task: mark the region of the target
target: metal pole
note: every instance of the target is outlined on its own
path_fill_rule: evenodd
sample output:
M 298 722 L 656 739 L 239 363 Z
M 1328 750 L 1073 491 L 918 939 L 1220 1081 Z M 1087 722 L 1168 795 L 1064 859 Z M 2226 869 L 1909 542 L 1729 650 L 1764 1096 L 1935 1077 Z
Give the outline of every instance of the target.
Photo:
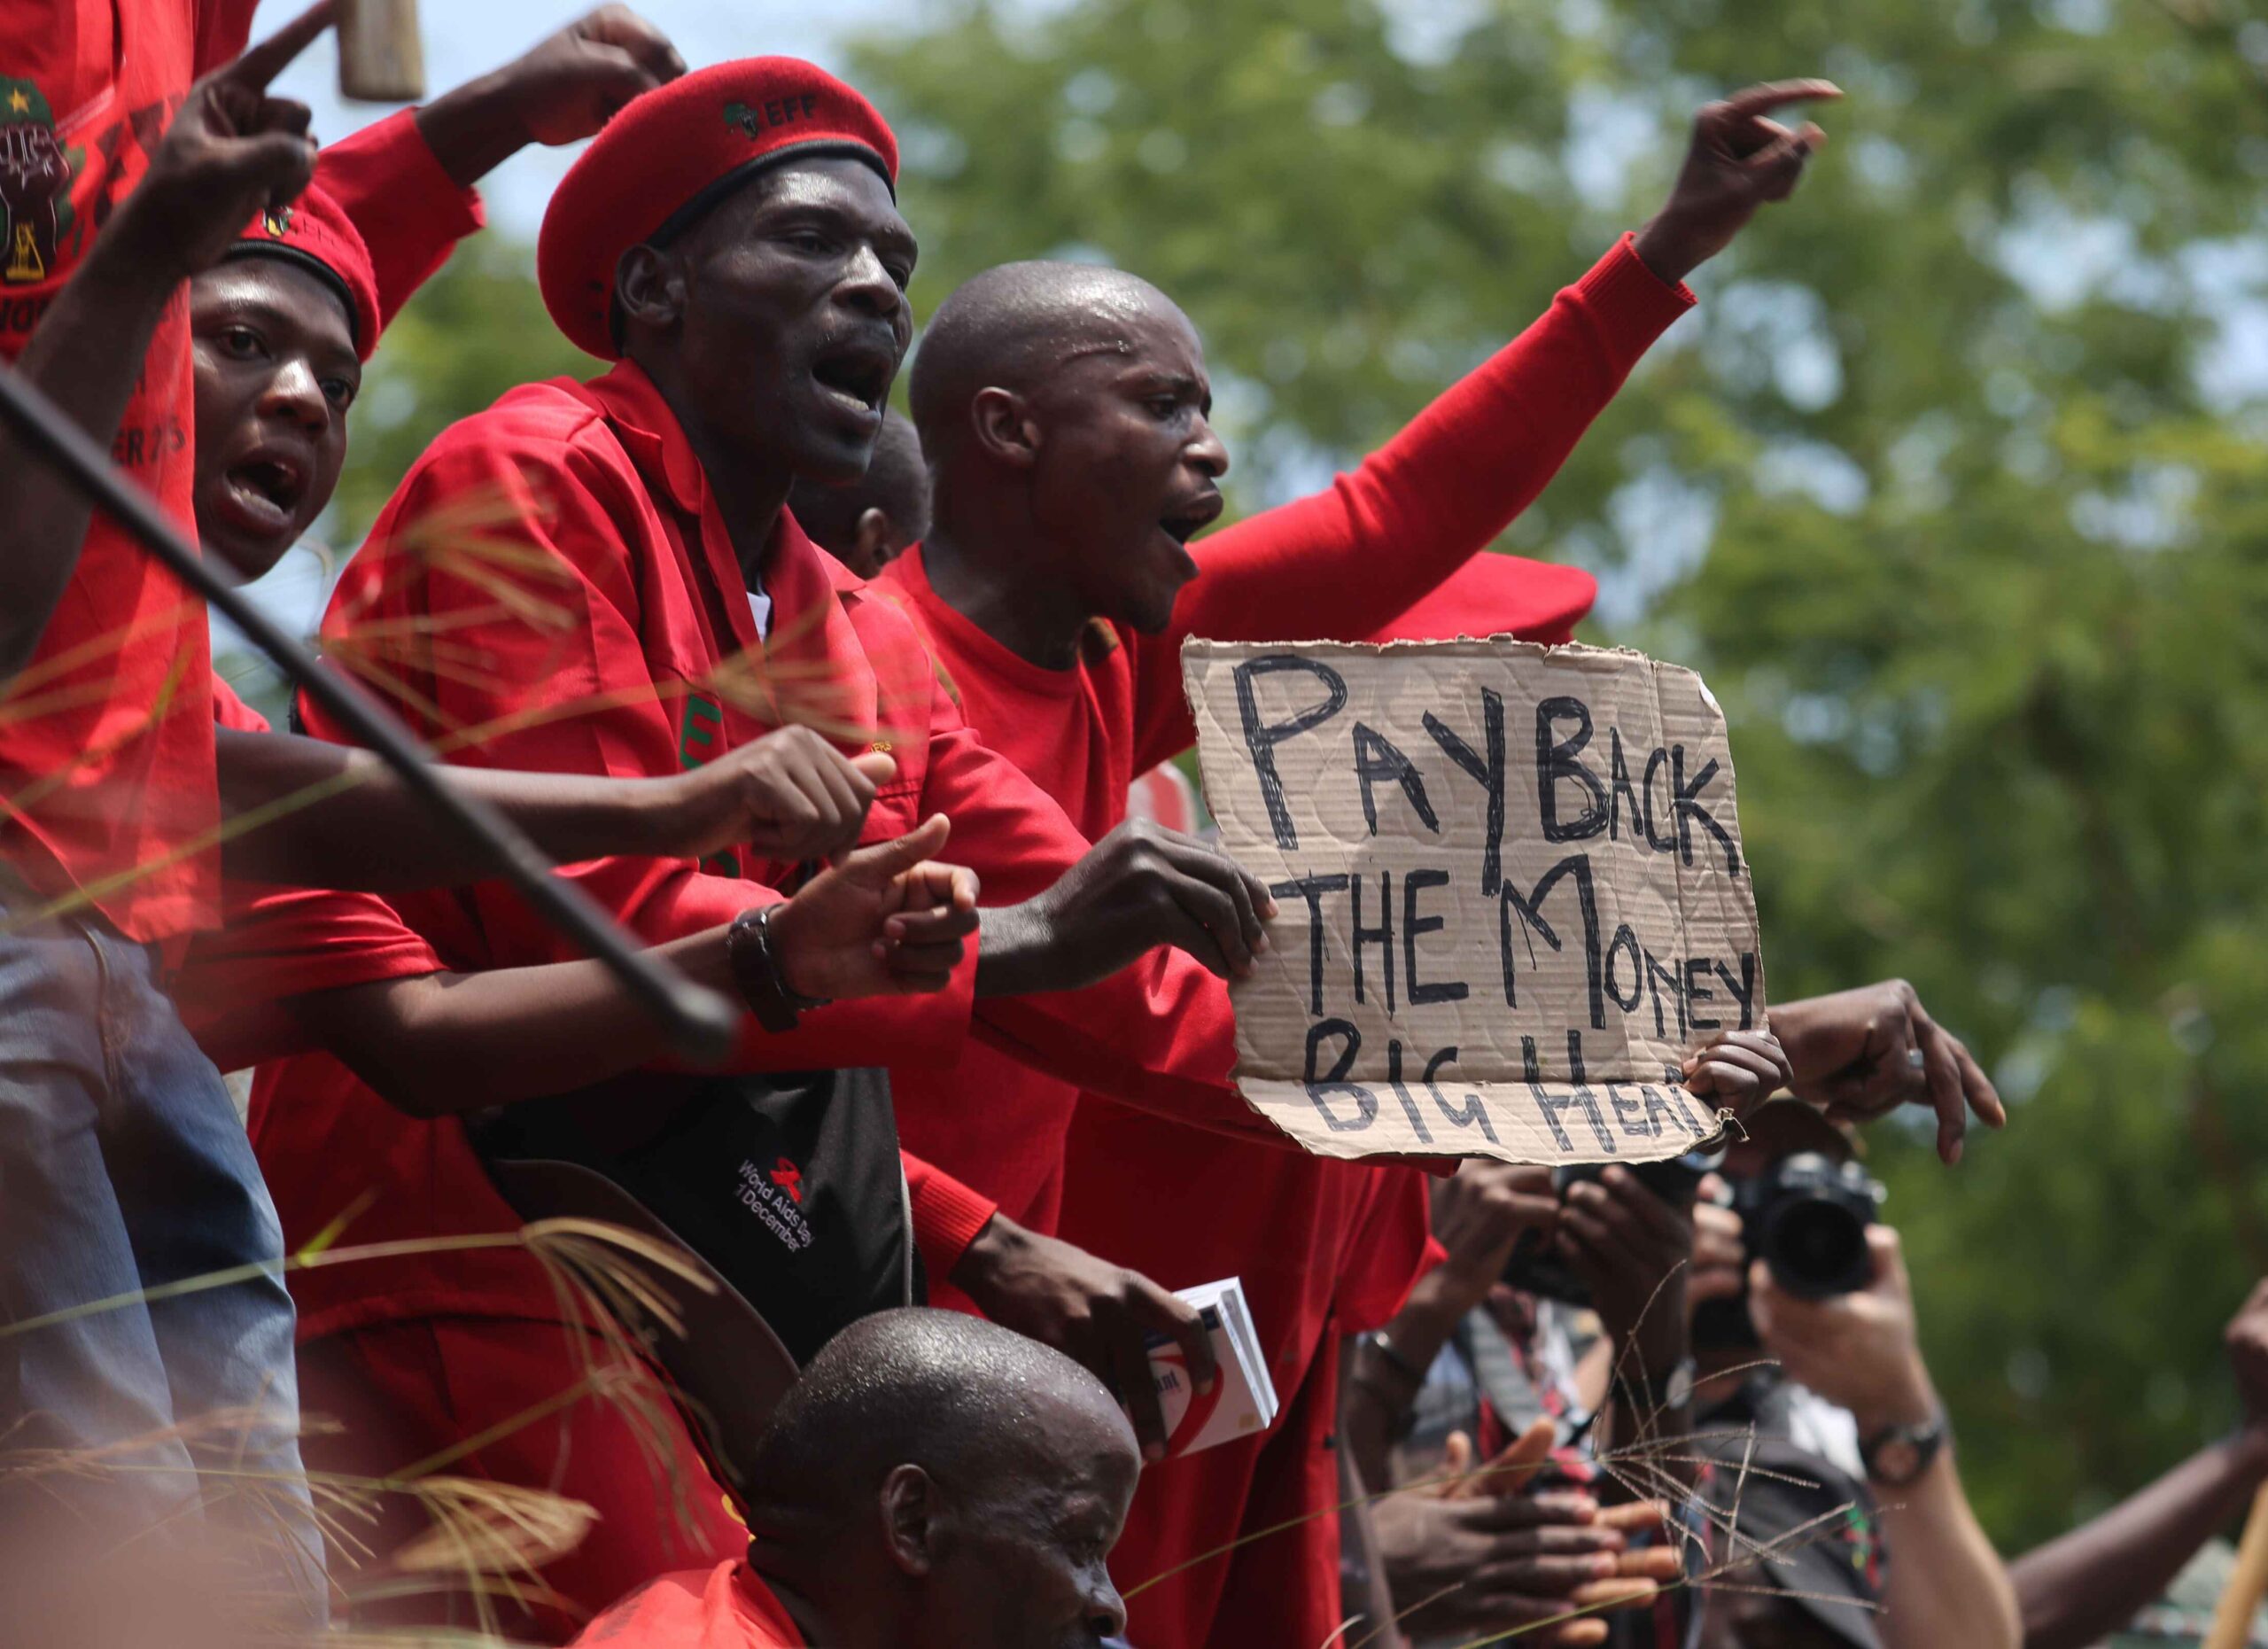
M 667 1031 L 677 1051 L 690 1059 L 711 1062 L 730 1052 L 739 1012 L 720 995 L 692 982 L 645 951 L 588 897 L 550 874 L 552 866 L 525 836 L 489 805 L 447 787 L 411 734 L 376 702 L 324 668 L 312 653 L 208 567 L 149 494 L 121 478 L 87 434 L 11 368 L 0 367 L 0 416 L 27 446 L 73 479 L 173 573 L 237 627 L 284 674 L 399 775 L 426 805 L 485 854 L 494 870 L 518 888 L 541 916 L 609 968 Z

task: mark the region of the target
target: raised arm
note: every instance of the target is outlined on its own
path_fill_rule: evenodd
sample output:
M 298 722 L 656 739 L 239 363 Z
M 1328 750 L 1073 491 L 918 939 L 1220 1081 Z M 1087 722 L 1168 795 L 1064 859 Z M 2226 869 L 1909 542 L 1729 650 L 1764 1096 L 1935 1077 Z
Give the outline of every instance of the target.
M 2268 1281 L 2263 1281 L 2228 1326 L 2225 1341 L 2246 1418 L 2237 1431 L 2197 1453 L 2144 1489 L 2092 1521 L 2013 1561 L 2008 1567 L 2022 1613 L 2025 1649 L 2085 1649 L 2125 1624 L 2165 1589 L 2204 1543 L 2235 1521 L 2268 1477 Z
M 1667 203 L 1643 230 L 1625 237 L 1506 348 L 1446 392 L 1383 448 L 1324 491 L 1225 528 L 1193 548 L 1200 574 L 1184 589 L 1167 632 L 1142 641 L 1137 666 L 1136 772 L 1171 757 L 1194 741 L 1177 662 L 1180 642 L 1192 634 L 1227 640 L 1363 639 L 1418 601 L 1494 540 L 1543 489 L 1648 346 L 1694 302 L 1682 278 L 1730 241 L 1762 203 L 1786 197 L 1822 135 L 1813 126 L 1793 135 L 1765 117 L 1765 111 L 1796 99 L 1840 95 L 1826 82 L 1800 81 L 1752 88 L 1699 112 L 1687 159 Z
M 99 445 L 109 446 L 144 367 L 160 319 L 185 279 L 218 261 L 240 229 L 263 204 L 289 202 L 307 185 L 315 159 L 304 105 L 266 96 L 266 85 L 329 21 L 328 7 L 320 7 L 195 85 L 151 157 L 147 172 L 95 239 L 83 262 L 55 298 L 13 368 Z M 85 494 L 4 429 L 0 430 L 0 471 L 10 478 L 9 506 L 0 534 L 0 684 L 27 664 L 74 571 L 93 510 Z

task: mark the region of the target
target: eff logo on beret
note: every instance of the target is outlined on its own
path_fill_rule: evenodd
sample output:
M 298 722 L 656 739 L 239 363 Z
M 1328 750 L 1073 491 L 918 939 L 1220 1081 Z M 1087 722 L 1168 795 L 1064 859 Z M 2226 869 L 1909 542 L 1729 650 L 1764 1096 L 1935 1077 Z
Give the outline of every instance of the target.
M 789 125 L 800 120 L 807 121 L 814 115 L 819 99 L 816 94 L 810 93 L 767 100 L 756 107 L 737 100 L 726 104 L 723 112 L 727 124 L 737 128 L 752 141 L 760 139 L 765 129 Z

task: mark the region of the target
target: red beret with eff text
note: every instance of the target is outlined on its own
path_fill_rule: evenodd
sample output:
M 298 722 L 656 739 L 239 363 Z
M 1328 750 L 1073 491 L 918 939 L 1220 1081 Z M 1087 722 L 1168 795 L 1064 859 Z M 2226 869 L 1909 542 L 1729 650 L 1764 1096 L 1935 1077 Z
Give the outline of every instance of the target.
M 783 56 L 725 62 L 694 73 L 635 98 L 616 115 L 570 170 L 551 198 L 540 231 L 537 268 L 542 296 L 555 322 L 572 342 L 599 359 L 616 360 L 620 353 L 612 320 L 615 270 L 622 253 L 637 245 L 672 238 L 753 173 L 792 157 L 836 155 L 856 158 L 873 167 L 895 189 L 898 159 L 896 138 L 875 108 L 854 89 L 808 62 Z

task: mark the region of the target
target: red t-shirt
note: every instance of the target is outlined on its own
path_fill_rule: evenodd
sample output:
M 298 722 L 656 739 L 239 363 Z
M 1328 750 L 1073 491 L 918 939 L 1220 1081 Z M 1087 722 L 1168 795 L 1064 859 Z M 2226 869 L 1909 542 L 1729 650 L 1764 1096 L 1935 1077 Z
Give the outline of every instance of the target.
M 937 597 L 918 547 L 882 575 L 922 626 L 973 726 L 1039 782 L 1090 836 L 1120 822 L 1131 778 L 1194 742 L 1177 659 L 1184 637 L 1425 639 L 1509 630 L 1539 641 L 1567 640 L 1596 588 L 1587 573 L 1477 554 L 1539 493 L 1645 349 L 1692 301 L 1644 268 L 1627 237 L 1529 329 L 1332 489 L 1226 528 L 1192 548 L 1200 569 L 1161 636 L 1098 624 L 1077 669 L 1050 671 L 1021 659 Z M 1014 1151 L 1020 1193 L 1068 1239 L 1175 1287 L 1239 1274 L 1286 1413 L 1268 1438 L 1222 1447 L 1147 1472 L 1112 1567 L 1126 1586 L 1257 1527 L 1335 1504 L 1336 1474 L 1324 1443 L 1333 1428 L 1334 1337 L 1385 1321 L 1429 1260 L 1424 1179 L 1416 1173 L 1198 1140 L 1185 1131 L 1010 1067 L 976 1069 L 975 1049 L 956 1070 L 904 1085 L 900 1123 L 912 1146 L 964 1172 L 963 1147 Z M 1132 1640 L 1161 1648 L 1213 1641 L 1320 1643 L 1337 1624 L 1337 1520 L 1325 1514 L 1239 1560 L 1202 1565 L 1136 1598 Z M 977 1133 L 955 1103 L 956 1090 L 975 1082 L 996 1097 Z M 1250 1635 L 1227 1629 L 1229 1598 L 1248 1599 Z
M 105 516 L 98 513 L 31 663 L 0 692 L 0 852 L 35 889 L 53 898 L 84 890 L 120 931 L 144 942 L 175 937 L 211 922 L 217 903 L 217 854 L 208 842 L 219 815 L 207 696 L 209 653 L 202 607 Z M 248 27 L 254 0 L 59 0 L 17 3 L 0 12 L 0 210 L 8 244 L 0 249 L 0 355 L 14 359 L 119 201 L 133 186 L 197 74 L 230 55 Z M 112 458 L 186 527 L 192 521 L 192 401 L 185 298 L 177 291 L 168 300 L 112 446 Z
M 691 1571 L 662 1576 L 644 1585 L 596 1617 L 574 1641 L 575 1646 L 608 1645 L 610 1649 L 802 1649 L 805 1640 L 779 1601 L 744 1561 L 730 1561 L 708 1571 Z
M 783 516 L 764 565 L 772 638 L 762 649 L 734 551 L 692 449 L 659 393 L 633 365 L 584 385 L 563 380 L 523 387 L 437 439 L 403 484 L 335 594 L 324 626 L 327 647 L 459 761 L 537 770 L 662 777 L 797 719 L 854 750 L 887 744 L 899 767 L 868 813 L 866 840 L 891 838 L 936 811 L 954 821 L 948 857 L 977 870 L 991 901 L 1021 900 L 1052 884 L 1087 846 L 1052 802 L 970 734 L 908 620 L 818 549 Z M 973 1003 L 974 949 L 949 990 L 932 997 L 841 1002 L 807 1015 L 794 1033 L 750 1032 L 739 1053 L 746 1069 L 799 1070 L 888 1063 L 895 1077 L 956 1059 L 972 1031 L 1052 1062 L 1060 1075 L 1245 1137 L 1280 1138 L 1228 1085 L 1234 1029 L 1219 984 L 1184 956 L 1162 953 L 1081 992 Z M 263 1070 L 253 1097 L 252 1131 L 291 1242 L 301 1241 L 376 1188 L 380 1198 L 350 1234 L 356 1242 L 511 1227 L 456 1122 L 421 1122 L 393 1111 L 326 1058 L 309 1056 Z M 303 1334 L 439 1311 L 554 1317 L 556 1302 L 539 1275 L 477 1275 L 478 1256 L 307 1273 L 300 1296 Z M 564 872 L 649 942 L 698 933 L 781 895 L 797 870 L 738 850 L 707 862 L 608 857 Z M 506 885 L 492 883 L 391 901 L 453 970 L 561 961 L 573 953 Z M 951 1216 L 964 1246 L 991 1205 L 964 1192 Z M 915 1186 L 916 1229 L 939 1229 Z M 314 706 L 301 706 L 311 732 L 336 734 Z M 925 1242 L 933 1277 L 948 1264 Z M 972 1111 L 994 1098 L 969 1088 Z

